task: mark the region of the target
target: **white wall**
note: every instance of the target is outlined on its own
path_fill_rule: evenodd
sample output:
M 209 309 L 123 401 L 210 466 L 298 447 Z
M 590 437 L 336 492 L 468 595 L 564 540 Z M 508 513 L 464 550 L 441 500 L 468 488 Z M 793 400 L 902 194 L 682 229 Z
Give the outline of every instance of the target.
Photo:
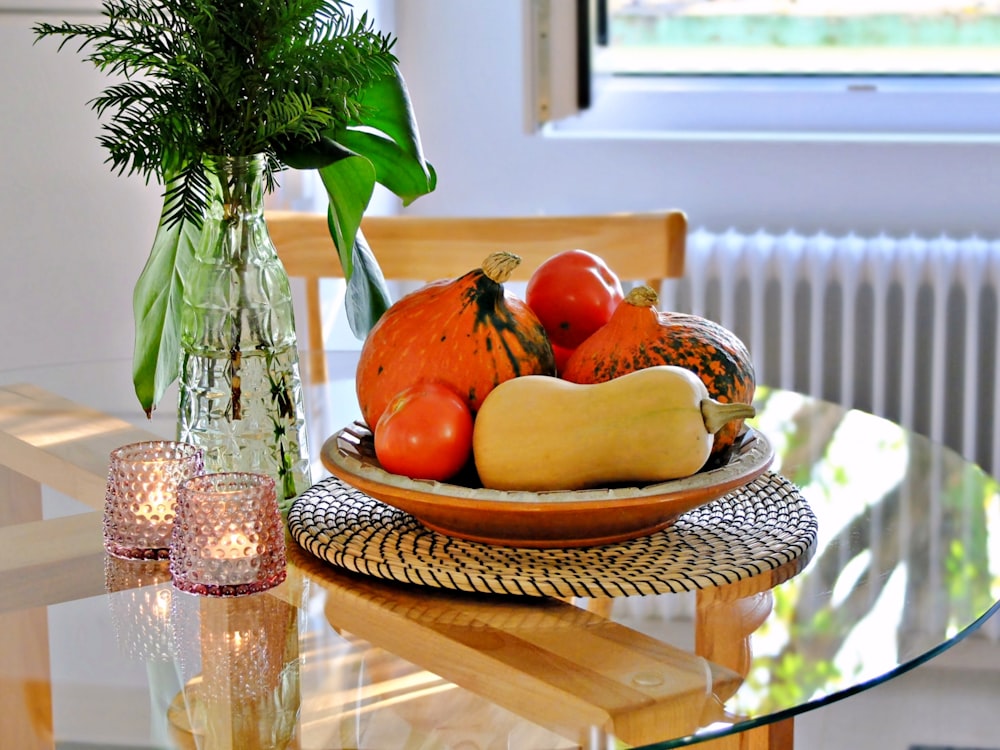
M 117 178 L 103 162 L 106 156 L 96 140 L 100 126 L 87 104 L 108 82 L 69 48 L 57 54 L 58 39 L 33 44 L 32 24 L 40 16 L 0 9 L 0 70 L 4 79 L 0 95 L 0 369 L 46 363 L 90 360 L 105 357 L 131 358 L 133 331 L 130 293 L 152 243 L 160 206 L 159 186 L 146 186 L 142 180 Z
M 552 139 L 523 133 L 522 64 L 522 3 L 518 0 L 397 0 L 396 23 L 402 67 L 414 100 L 426 154 L 440 174 L 438 191 L 417 201 L 410 210 L 416 213 L 548 213 L 629 210 L 678 207 L 687 211 L 691 225 L 715 230 L 768 228 L 774 230 L 886 232 L 1000 236 L 1000 145 L 879 143 L 695 142 L 642 140 L 614 141 Z

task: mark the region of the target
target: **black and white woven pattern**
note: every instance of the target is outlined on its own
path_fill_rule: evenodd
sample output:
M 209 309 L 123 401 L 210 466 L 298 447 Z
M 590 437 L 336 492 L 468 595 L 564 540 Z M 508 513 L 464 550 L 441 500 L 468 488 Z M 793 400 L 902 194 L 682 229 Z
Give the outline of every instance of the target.
M 380 578 L 458 591 L 536 596 L 577 597 L 629 596 L 684 592 L 732 583 L 776 568 L 811 553 L 817 530 L 816 518 L 794 484 L 769 471 L 742 488 L 681 516 L 673 526 L 645 537 L 597 547 L 554 549 L 513 548 L 462 540 L 427 529 L 412 516 L 376 500 L 334 477 L 321 481 L 294 500 L 287 520 L 293 538 L 308 552 L 338 567 Z

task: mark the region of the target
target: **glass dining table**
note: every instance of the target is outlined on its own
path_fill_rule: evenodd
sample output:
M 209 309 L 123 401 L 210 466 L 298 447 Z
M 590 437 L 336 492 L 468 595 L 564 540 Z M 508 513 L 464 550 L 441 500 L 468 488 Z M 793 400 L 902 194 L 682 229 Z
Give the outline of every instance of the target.
M 769 474 L 789 484 L 816 523 L 808 545 L 786 561 L 731 582 L 715 580 L 668 593 L 611 592 L 609 596 L 538 596 L 470 592 L 352 572 L 288 540 L 288 579 L 270 591 L 241 598 L 198 597 L 173 588 L 165 562 L 128 562 L 104 556 L 100 528 L 100 463 L 92 457 L 117 439 L 148 433 L 172 439 L 175 427 L 171 393 L 148 421 L 134 399 L 128 362 L 111 361 L 0 371 L 0 535 L 0 745 L 21 748 L 420 748 L 558 750 L 564 748 L 791 748 L 794 717 L 893 680 L 944 652 L 987 621 L 1000 605 L 1000 502 L 996 481 L 955 453 L 890 421 L 793 392 L 760 386 L 752 425 L 775 449 Z M 330 477 L 319 450 L 335 432 L 359 417 L 352 377 L 358 352 L 303 353 L 302 366 L 314 478 L 318 484 Z M 69 483 L 50 458 L 55 450 L 65 466 L 87 464 L 92 483 Z M 517 551 L 494 547 L 490 554 L 517 564 Z

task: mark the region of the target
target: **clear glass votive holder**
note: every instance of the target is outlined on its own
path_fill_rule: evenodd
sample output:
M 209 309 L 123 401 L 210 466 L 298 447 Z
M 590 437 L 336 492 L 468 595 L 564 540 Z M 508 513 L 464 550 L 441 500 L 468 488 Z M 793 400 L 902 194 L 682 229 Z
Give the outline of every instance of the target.
M 221 472 L 194 477 L 181 485 L 170 551 L 170 569 L 175 587 L 183 591 L 210 596 L 236 596 L 267 590 L 286 579 L 286 562 L 284 528 L 277 502 L 274 480 L 266 475 L 243 472 Z
M 106 490 L 103 524 L 105 549 L 109 554 L 123 559 L 152 560 L 168 558 L 178 490 L 184 480 L 205 472 L 202 450 L 187 443 L 171 441 L 145 441 L 119 447 L 111 452 Z

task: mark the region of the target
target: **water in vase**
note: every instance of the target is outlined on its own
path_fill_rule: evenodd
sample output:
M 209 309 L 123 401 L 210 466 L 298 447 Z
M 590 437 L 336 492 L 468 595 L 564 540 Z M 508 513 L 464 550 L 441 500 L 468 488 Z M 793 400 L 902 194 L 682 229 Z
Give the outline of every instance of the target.
M 224 358 L 187 352 L 182 357 L 177 439 L 203 447 L 206 471 L 247 471 L 272 475 L 277 483 L 279 497 L 291 498 L 311 485 L 303 400 L 297 353 L 294 347 L 271 351 L 246 351 Z

